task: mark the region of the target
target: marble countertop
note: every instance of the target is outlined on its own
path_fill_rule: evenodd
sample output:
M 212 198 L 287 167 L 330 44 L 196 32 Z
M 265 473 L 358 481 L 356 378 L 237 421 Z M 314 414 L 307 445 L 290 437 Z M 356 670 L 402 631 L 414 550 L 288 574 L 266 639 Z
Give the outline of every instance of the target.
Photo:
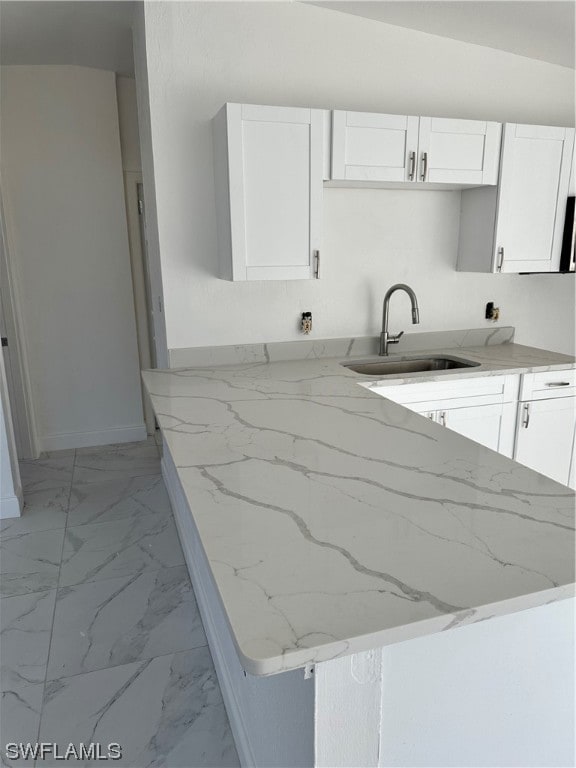
M 266 675 L 469 624 L 569 597 L 574 594 L 574 492 L 357 384 L 363 377 L 341 366 L 338 359 L 326 358 L 149 372 L 143 374 L 167 446 L 177 468 L 243 667 L 252 674 Z M 406 381 L 574 368 L 572 357 L 509 343 L 487 347 L 462 347 L 440 351 L 480 362 L 479 367 L 399 377 Z

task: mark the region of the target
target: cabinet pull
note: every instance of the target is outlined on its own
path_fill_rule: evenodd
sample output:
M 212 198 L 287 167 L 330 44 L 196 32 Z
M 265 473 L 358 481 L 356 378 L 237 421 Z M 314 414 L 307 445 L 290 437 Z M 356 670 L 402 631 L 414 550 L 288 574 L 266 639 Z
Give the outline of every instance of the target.
M 561 381 L 557 382 L 552 382 L 546 383 L 547 388 L 548 387 L 561 387 L 570 386 L 570 382 L 566 381 Z
M 497 263 L 497 271 L 501 273 L 502 269 L 504 258 L 504 247 L 500 247 L 497 252 L 498 256 Z
M 408 180 L 414 180 L 415 170 L 416 157 L 416 153 L 417 152 L 413 151 L 409 153 L 409 163 Z
M 529 403 L 525 403 L 523 407 L 524 414 L 523 412 L 522 426 L 525 428 L 528 428 L 530 419 L 530 411 L 529 407 L 530 405 Z
M 422 167 L 421 180 L 426 182 L 426 178 L 428 169 L 428 153 L 423 151 L 422 156 Z
M 315 264 L 314 272 L 314 276 L 317 280 L 319 278 L 320 258 L 320 250 L 316 250 L 313 252 Z
M 440 413 L 440 421 L 441 425 L 445 427 L 446 425 L 446 411 L 445 413 L 444 411 Z

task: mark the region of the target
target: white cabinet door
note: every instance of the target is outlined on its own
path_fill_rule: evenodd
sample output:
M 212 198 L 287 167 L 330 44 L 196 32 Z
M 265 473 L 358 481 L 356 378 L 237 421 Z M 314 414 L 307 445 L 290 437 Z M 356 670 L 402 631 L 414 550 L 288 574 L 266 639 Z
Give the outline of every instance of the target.
M 501 123 L 459 119 L 420 117 L 417 181 L 436 183 L 481 185 L 497 185 L 501 134 Z
M 490 405 L 473 405 L 450 409 L 432 410 L 420 407 L 420 404 L 415 403 L 404 406 L 429 419 L 458 433 L 471 440 L 511 458 L 513 453 L 516 416 L 516 403 L 502 403 Z
M 449 428 L 478 443 L 511 457 L 513 453 L 516 419 L 517 397 L 519 383 L 517 375 L 494 377 L 474 377 L 467 379 L 447 379 L 441 382 L 426 382 L 389 387 L 383 386 L 370 388 L 375 392 L 402 405 L 407 408 Z
M 332 121 L 332 179 L 344 181 L 437 183 L 455 185 L 493 185 L 497 184 L 501 130 L 501 124 L 493 122 L 340 111 L 334 111 Z
M 495 239 L 494 271 L 517 272 L 558 271 L 559 264 L 567 196 L 568 192 L 574 140 L 574 129 L 548 126 L 536 126 L 516 124 L 505 124 L 504 131 Z
M 516 409 L 514 403 L 474 406 L 441 411 L 437 413 L 439 423 L 480 444 L 508 456 L 512 456 L 514 440 L 515 416 Z
M 519 404 L 515 450 L 514 455 L 515 460 L 565 485 L 569 484 L 569 479 L 576 423 L 575 398 L 568 397 L 548 400 L 533 401 Z
M 218 217 L 218 238 L 223 277 L 233 280 L 305 279 L 318 276 L 319 256 L 322 225 L 323 169 L 323 110 L 232 104 L 227 104 L 214 120 L 214 152 Z
M 415 173 L 418 139 L 418 117 L 372 113 L 365 113 L 335 110 L 332 114 L 332 180 L 399 182 L 409 181 Z

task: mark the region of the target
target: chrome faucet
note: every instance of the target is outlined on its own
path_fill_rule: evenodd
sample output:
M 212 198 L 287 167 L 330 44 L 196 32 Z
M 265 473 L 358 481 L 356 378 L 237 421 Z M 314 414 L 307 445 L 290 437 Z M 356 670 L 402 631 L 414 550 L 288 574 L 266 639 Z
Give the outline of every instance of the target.
M 383 305 L 383 314 L 382 331 L 380 337 L 380 343 L 379 356 L 388 356 L 388 345 L 398 343 L 404 332 L 403 331 L 396 335 L 390 335 L 388 331 L 389 313 L 389 304 L 392 294 L 399 290 L 405 291 L 408 295 L 411 301 L 412 310 L 412 324 L 419 324 L 419 310 L 416 296 L 412 288 L 405 284 L 395 284 L 385 294 Z

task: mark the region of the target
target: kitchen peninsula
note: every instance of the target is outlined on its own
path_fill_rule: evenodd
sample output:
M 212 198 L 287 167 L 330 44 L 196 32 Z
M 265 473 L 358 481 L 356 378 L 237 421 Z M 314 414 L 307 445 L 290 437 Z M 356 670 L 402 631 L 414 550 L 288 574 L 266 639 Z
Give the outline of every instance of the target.
M 164 440 L 164 473 L 242 763 L 256 766 L 523 765 L 567 765 L 573 757 L 574 491 L 359 385 L 361 376 L 342 366 L 344 351 L 339 357 L 242 363 L 143 373 Z M 470 368 L 412 375 L 409 381 L 454 380 L 574 369 L 574 358 L 512 344 L 442 349 L 480 364 Z

